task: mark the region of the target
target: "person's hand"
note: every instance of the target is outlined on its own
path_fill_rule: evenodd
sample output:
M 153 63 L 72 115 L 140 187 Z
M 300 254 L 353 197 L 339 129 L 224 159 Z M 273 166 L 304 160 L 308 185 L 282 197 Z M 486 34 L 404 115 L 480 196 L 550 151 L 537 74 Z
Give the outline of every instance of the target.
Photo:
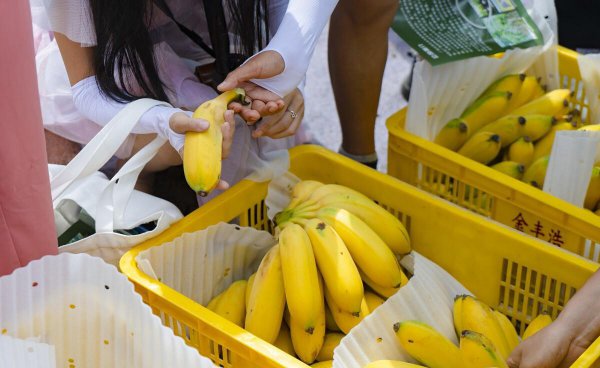
M 244 105 L 240 103 L 232 103 L 228 106 L 243 117 L 247 122 L 252 124 L 259 120 L 261 117 L 275 114 L 281 111 L 285 106 L 284 102 L 277 94 L 248 81 L 252 79 L 263 79 L 272 77 L 282 73 L 285 67 L 284 61 L 280 54 L 274 51 L 266 51 L 254 56 L 246 63 L 237 68 L 228 74 L 224 81 L 217 87 L 220 92 L 224 92 L 236 88 L 244 88 L 247 96 L 250 101 L 250 105 Z
M 263 119 L 258 127 L 253 133 L 253 137 L 256 138 L 263 136 L 269 137 L 275 139 L 287 137 L 295 134 L 302 121 L 304 114 L 304 100 L 301 92 L 297 89 L 285 97 L 285 102 L 286 108 L 275 115 L 269 116 Z
M 169 127 L 175 132 L 179 134 L 184 134 L 187 132 L 201 132 L 205 131 L 209 128 L 210 124 L 209 122 L 203 119 L 198 119 L 190 117 L 184 113 L 180 112 L 171 115 L 169 121 Z M 235 114 L 233 110 L 226 110 L 224 114 L 224 122 L 221 127 L 223 137 L 222 152 L 222 158 L 224 159 L 228 157 L 233 141 L 235 130 L 235 123 L 234 116 Z M 229 188 L 229 184 L 221 179 L 216 188 L 223 190 Z

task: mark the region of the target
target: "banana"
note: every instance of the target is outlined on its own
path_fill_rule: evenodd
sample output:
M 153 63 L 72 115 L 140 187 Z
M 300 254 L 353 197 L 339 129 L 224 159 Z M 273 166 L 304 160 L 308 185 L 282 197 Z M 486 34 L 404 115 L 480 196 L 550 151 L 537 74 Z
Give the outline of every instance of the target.
M 255 276 L 250 295 L 245 321 L 245 329 L 260 338 L 271 344 L 276 340 L 281 326 L 285 305 L 285 295 L 279 247 L 277 244 L 269 250 L 261 262 Z
M 348 249 L 353 259 L 361 271 L 377 284 L 387 288 L 397 288 L 402 285 L 402 281 L 406 279 L 393 252 L 374 231 L 359 218 L 348 211 L 340 208 L 323 208 L 318 211 L 317 217 L 333 227 L 333 228 L 341 238 Z
M 210 125 L 206 131 L 200 132 L 187 132 L 185 135 L 183 158 L 183 167 L 186 180 L 189 186 L 201 196 L 205 196 L 216 187 L 220 179 L 221 171 L 222 149 L 222 143 L 223 139 L 222 134 L 221 127 L 224 122 L 224 113 L 227 109 L 227 105 L 234 100 L 243 100 L 245 97 L 245 90 L 237 88 L 236 89 L 226 92 L 211 100 L 205 102 L 199 106 L 193 114 L 193 118 L 202 119 L 208 121 Z
M 257 273 L 253 273 L 248 279 L 245 295 L 245 298 L 246 308 L 248 308 L 249 301 L 252 288 L 256 274 Z
M 523 136 L 509 146 L 507 153 L 507 160 L 520 164 L 526 167 L 531 163 L 533 159 L 534 149 L 534 144 L 529 136 Z
M 521 163 L 512 161 L 504 161 L 497 164 L 491 166 L 492 169 L 496 170 L 512 177 L 519 180 L 522 178 L 525 170 L 525 166 Z
M 326 332 L 326 321 L 323 288 L 321 277 L 319 275 L 315 291 L 319 298 L 320 302 L 320 312 L 317 316 L 314 325 L 314 327 L 309 333 L 301 321 L 297 320 L 290 310 L 289 321 L 292 343 L 297 356 L 304 362 L 308 364 L 312 363 L 316 358 L 323 346 Z
M 333 228 L 321 220 L 317 219 L 311 219 L 306 222 L 305 229 L 310 239 L 318 268 L 323 278 L 326 288 L 331 294 L 337 305 L 344 310 L 355 314 L 360 313 L 361 305 L 364 295 L 363 284 L 357 268 L 346 246 L 343 241 Z
M 518 93 L 514 94 L 509 103 L 505 112 L 509 113 L 515 109 L 531 101 L 533 97 L 536 92 L 540 88 L 539 81 L 540 79 L 534 76 L 527 76 L 524 80 Z
M 500 312 L 494 310 L 494 314 L 500 325 L 508 342 L 508 346 L 511 351 L 515 349 L 520 342 L 519 337 L 515 328 L 507 317 L 507 316 Z
M 557 89 L 552 91 L 551 91 L 512 111 L 511 114 L 516 115 L 520 115 L 541 114 L 551 116 L 561 116 L 568 112 L 572 96 L 571 90 L 565 89 Z
M 454 299 L 453 308 L 453 320 L 455 331 L 457 335 L 459 339 L 463 330 L 462 323 L 462 303 L 466 295 L 456 295 Z
M 332 368 L 333 366 L 333 360 L 329 360 L 331 361 L 318 362 L 314 364 L 311 365 L 311 367 L 316 368 Z
M 246 313 L 245 295 L 247 284 L 247 280 L 239 280 L 234 282 L 222 293 L 218 297 L 216 302 L 213 306 L 212 310 L 209 303 L 209 308 L 219 315 L 241 327 L 244 327 L 244 321 Z
M 317 361 L 322 361 L 333 360 L 333 354 L 334 350 L 339 344 L 341 340 L 346 335 L 339 333 L 327 333 L 322 347 L 319 353 L 316 358 Z
M 542 313 L 532 320 L 528 327 L 525 330 L 522 339 L 525 340 L 538 332 L 552 323 L 552 318 L 546 313 Z
M 509 92 L 501 92 L 495 91 L 479 98 L 468 107 L 467 108 L 460 117 L 469 127 L 471 134 L 477 131 L 486 124 L 496 120 L 501 117 L 504 113 L 513 94 Z
M 376 294 L 372 292 L 368 291 L 365 291 L 365 300 L 367 304 L 367 306 L 370 312 L 373 312 L 374 310 L 385 302 L 385 300 Z
M 279 334 L 277 338 L 273 344 L 274 345 L 281 350 L 289 354 L 290 355 L 295 356 L 296 354 L 292 342 L 289 327 L 284 323 L 282 323 L 281 328 Z
M 537 188 L 542 189 L 544 184 L 546 173 L 548 166 L 550 156 L 543 156 L 534 161 L 526 170 L 523 176 L 522 182 L 523 181 Z
M 336 332 L 340 332 L 341 331 L 339 327 L 338 327 L 332 314 L 330 309 L 326 306 L 325 308 L 326 318 L 326 327 L 328 331 Z
M 462 330 L 469 330 L 477 332 L 487 337 L 493 344 L 500 353 L 503 358 L 507 358 L 511 351 L 508 346 L 508 342 L 500 325 L 490 307 L 472 296 L 467 296 L 463 298 L 461 309 L 461 325 Z
M 333 298 L 327 288 L 325 288 L 325 297 L 327 304 L 336 323 L 336 324 L 344 334 L 348 334 L 351 330 L 354 327 L 364 319 L 370 312 L 365 299 L 361 300 L 361 308 L 359 313 L 352 314 L 344 310 L 338 306 Z
M 507 364 L 497 351 L 493 344 L 488 338 L 481 334 L 470 330 L 464 330 L 461 335 L 460 340 L 460 351 L 466 364 L 470 368 L 485 368 L 489 367 L 502 368 L 507 368 Z
M 539 98 L 543 96 L 548 92 L 547 90 L 547 86 L 541 84 L 541 78 L 538 78 L 538 84 L 535 86 L 534 91 L 531 97 L 530 96 L 530 101 L 532 101 Z
M 577 130 L 586 131 L 600 131 L 600 124 L 590 124 L 592 125 L 587 125 L 580 128 Z
M 382 297 L 386 298 L 386 299 L 394 295 L 400 288 L 386 288 L 378 285 L 368 278 L 364 273 L 359 271 L 362 279 L 364 283 L 368 285 L 373 291 Z M 408 277 L 402 281 L 401 286 L 405 285 L 408 281 Z
M 555 117 L 548 115 L 529 114 L 531 115 L 524 115 L 526 122 L 522 130 L 523 136 L 529 136 L 532 141 L 536 141 L 543 137 L 550 131 L 552 127 L 557 121 Z
M 291 200 L 287 207 L 288 208 L 293 209 L 301 203 L 307 200 L 315 190 L 324 185 L 324 184 L 318 181 L 310 180 L 304 180 L 299 182 L 292 188 L 291 193 Z
M 494 133 L 500 136 L 500 139 L 502 147 L 506 147 L 522 136 L 523 127 L 526 125 L 526 119 L 522 116 L 512 115 L 508 115 L 486 125 L 480 129 L 480 132 L 487 132 Z
M 295 322 L 304 328 L 307 333 L 312 334 L 318 319 L 319 321 L 324 313 L 323 295 L 318 292 L 319 278 L 315 258 L 310 240 L 305 230 L 297 224 L 288 224 L 279 235 L 279 247 L 285 292 L 288 309 Z
M 483 92 L 481 97 L 486 96 L 494 92 L 510 92 L 514 98 L 518 93 L 519 93 L 526 78 L 526 74 L 510 74 L 500 78 L 494 82 Z
M 592 175 L 588 186 L 584 203 L 584 207 L 589 210 L 594 211 L 598 202 L 600 199 L 600 167 L 595 166 L 592 171 Z
M 400 345 L 408 354 L 421 363 L 431 368 L 464 368 L 465 365 L 459 349 L 447 338 L 428 325 L 418 321 L 405 321 L 397 323 L 393 326 L 397 339 Z
M 423 366 L 405 362 L 400 361 L 388 360 L 379 360 L 370 363 L 363 367 L 366 368 L 414 368 L 423 367 Z
M 500 135 L 488 132 L 479 132 L 472 136 L 458 152 L 460 154 L 466 157 L 481 163 L 486 164 L 493 160 L 499 154 L 501 147 Z
M 533 159 L 534 161 L 543 156 L 549 156 L 552 150 L 553 144 L 557 131 L 567 130 L 568 131 L 575 130 L 577 126 L 575 122 L 558 122 L 551 128 L 550 132 L 537 141 L 534 146 L 534 150 Z
M 469 128 L 467 124 L 460 119 L 453 119 L 446 124 L 435 137 L 434 142 L 435 143 L 451 150 L 456 151 L 468 140 L 469 134 Z
M 222 296 L 224 292 L 222 292 L 216 296 L 210 301 L 206 307 L 208 309 L 214 312 L 215 310 L 215 308 L 219 300 Z

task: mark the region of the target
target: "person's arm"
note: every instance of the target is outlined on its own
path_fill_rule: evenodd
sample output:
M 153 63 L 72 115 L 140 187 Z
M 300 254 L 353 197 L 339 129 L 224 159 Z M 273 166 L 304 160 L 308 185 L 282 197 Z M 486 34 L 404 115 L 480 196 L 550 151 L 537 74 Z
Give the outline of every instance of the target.
M 575 295 L 568 303 L 554 322 L 520 344 L 511 355 L 508 360 L 508 366 L 512 368 L 567 368 L 600 336 L 600 286 L 600 271 L 597 271 Z

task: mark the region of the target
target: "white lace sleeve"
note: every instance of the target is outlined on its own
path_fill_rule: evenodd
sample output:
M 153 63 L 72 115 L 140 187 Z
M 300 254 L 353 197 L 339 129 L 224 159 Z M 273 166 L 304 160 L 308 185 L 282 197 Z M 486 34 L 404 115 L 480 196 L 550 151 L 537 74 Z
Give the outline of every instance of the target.
M 89 0 L 30 0 L 33 17 L 33 22 L 37 25 L 45 29 L 63 34 L 71 40 L 79 43 L 84 47 L 96 46 L 96 36 L 90 7 Z

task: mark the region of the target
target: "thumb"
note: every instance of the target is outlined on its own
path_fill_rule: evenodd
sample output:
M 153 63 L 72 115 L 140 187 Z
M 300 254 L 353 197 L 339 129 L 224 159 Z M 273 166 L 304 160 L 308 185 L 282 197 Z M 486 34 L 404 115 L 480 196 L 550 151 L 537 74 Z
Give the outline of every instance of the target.
M 518 348 L 516 348 L 507 359 L 507 366 L 510 368 L 519 368 L 521 362 L 522 354 L 522 349 Z

